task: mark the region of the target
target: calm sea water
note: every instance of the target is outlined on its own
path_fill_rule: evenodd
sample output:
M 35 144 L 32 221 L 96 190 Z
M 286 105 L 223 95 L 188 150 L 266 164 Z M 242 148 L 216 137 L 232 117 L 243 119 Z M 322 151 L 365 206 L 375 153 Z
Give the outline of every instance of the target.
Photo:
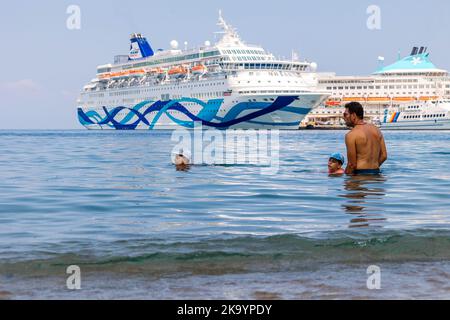
M 345 131 L 318 131 L 280 132 L 279 169 L 277 175 L 262 175 L 260 166 L 240 165 L 192 166 L 188 171 L 177 171 L 171 163 L 172 142 L 170 132 L 7 131 L 0 132 L 0 298 L 88 299 L 95 298 L 207 299 L 212 298 L 238 299 L 367 298 L 450 298 L 450 132 L 385 132 L 390 157 L 380 177 L 329 177 L 326 172 L 328 155 L 336 151 L 345 152 L 344 139 Z M 82 290 L 71 291 L 66 288 L 66 267 L 77 264 L 82 270 Z M 368 290 L 366 268 L 374 264 L 381 268 L 381 290 Z

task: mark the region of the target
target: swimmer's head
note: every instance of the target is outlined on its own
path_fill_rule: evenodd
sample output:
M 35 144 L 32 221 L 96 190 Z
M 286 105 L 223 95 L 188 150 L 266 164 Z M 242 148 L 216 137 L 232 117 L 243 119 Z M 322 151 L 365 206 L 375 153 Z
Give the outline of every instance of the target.
M 332 153 L 334 154 L 330 155 L 328 162 L 328 168 L 330 173 L 333 173 L 341 169 L 345 162 L 345 159 L 343 155 L 339 153 Z
M 190 164 L 190 162 L 188 158 L 182 154 L 180 154 L 175 156 L 174 163 L 177 166 L 186 166 Z

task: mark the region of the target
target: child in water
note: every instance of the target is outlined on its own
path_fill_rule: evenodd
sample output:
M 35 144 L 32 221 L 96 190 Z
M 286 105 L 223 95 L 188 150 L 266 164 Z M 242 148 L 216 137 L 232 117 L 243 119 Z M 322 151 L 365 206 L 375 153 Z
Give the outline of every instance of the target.
M 341 167 L 345 164 L 345 159 L 343 155 L 339 153 L 334 153 L 329 157 L 328 164 L 328 171 L 330 175 L 341 175 L 345 173 L 345 170 Z

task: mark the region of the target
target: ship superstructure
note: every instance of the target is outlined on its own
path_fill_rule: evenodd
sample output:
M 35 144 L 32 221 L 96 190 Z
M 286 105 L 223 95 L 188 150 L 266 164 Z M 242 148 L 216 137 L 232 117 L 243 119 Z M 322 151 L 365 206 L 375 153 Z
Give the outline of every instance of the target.
M 387 66 L 381 66 L 374 74 L 367 76 L 338 76 L 333 73 L 325 73 L 319 74 L 319 88 L 326 91 L 330 91 L 331 95 L 324 105 L 313 110 L 304 120 L 304 124 L 309 122 L 339 125 L 344 123 L 342 117 L 343 107 L 347 102 L 356 101 L 364 105 L 366 111 L 367 119 L 376 122 L 383 122 L 384 116 L 387 109 L 391 111 L 401 107 L 416 106 L 423 108 L 436 104 L 431 103 L 450 99 L 450 77 L 448 71 L 436 67 L 431 61 L 426 47 L 414 47 L 410 55 Z M 381 63 L 385 58 L 379 57 Z

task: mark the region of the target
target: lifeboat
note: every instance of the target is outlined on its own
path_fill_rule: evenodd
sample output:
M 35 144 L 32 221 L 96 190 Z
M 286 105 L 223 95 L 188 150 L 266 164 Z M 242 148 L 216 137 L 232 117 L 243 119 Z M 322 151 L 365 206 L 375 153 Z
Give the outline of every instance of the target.
M 188 70 L 182 66 L 176 66 L 178 67 L 174 67 L 170 69 L 169 68 L 168 75 L 173 76 L 179 77 L 184 76 L 187 74 Z
M 124 78 L 129 76 L 129 72 L 127 71 L 119 71 L 121 72 L 117 72 L 111 73 L 111 78 L 115 79 Z
M 366 99 L 368 100 L 366 101 L 371 102 L 390 102 L 391 98 L 389 97 L 370 97 Z
M 197 75 L 202 75 L 206 73 L 207 73 L 207 67 L 201 64 L 195 66 L 190 70 L 192 70 L 192 74 Z
M 109 79 L 111 77 L 111 73 L 105 73 L 100 75 L 99 74 L 98 79 L 103 80 Z
M 344 97 L 342 100 L 346 102 L 359 101 L 363 101 L 367 100 L 363 97 Z
M 129 72 L 130 71 L 123 71 L 119 72 L 119 77 L 124 78 L 128 77 L 130 75 Z
M 439 97 L 435 96 L 422 96 L 418 99 L 421 101 L 434 101 L 439 99 Z
M 110 75 L 112 79 L 115 79 L 120 78 L 120 72 L 112 72 Z
M 141 69 L 133 69 L 135 70 L 130 70 L 129 73 L 130 76 L 136 76 L 140 77 L 145 75 L 145 70 Z
M 154 68 L 149 71 L 151 75 L 156 75 L 158 79 L 161 79 L 165 77 L 166 71 L 165 69 L 161 68 Z
M 326 106 L 340 106 L 341 104 L 341 102 L 339 101 L 329 100 L 326 102 Z
M 398 102 L 408 102 L 415 101 L 416 99 L 412 97 L 395 97 L 391 100 Z

